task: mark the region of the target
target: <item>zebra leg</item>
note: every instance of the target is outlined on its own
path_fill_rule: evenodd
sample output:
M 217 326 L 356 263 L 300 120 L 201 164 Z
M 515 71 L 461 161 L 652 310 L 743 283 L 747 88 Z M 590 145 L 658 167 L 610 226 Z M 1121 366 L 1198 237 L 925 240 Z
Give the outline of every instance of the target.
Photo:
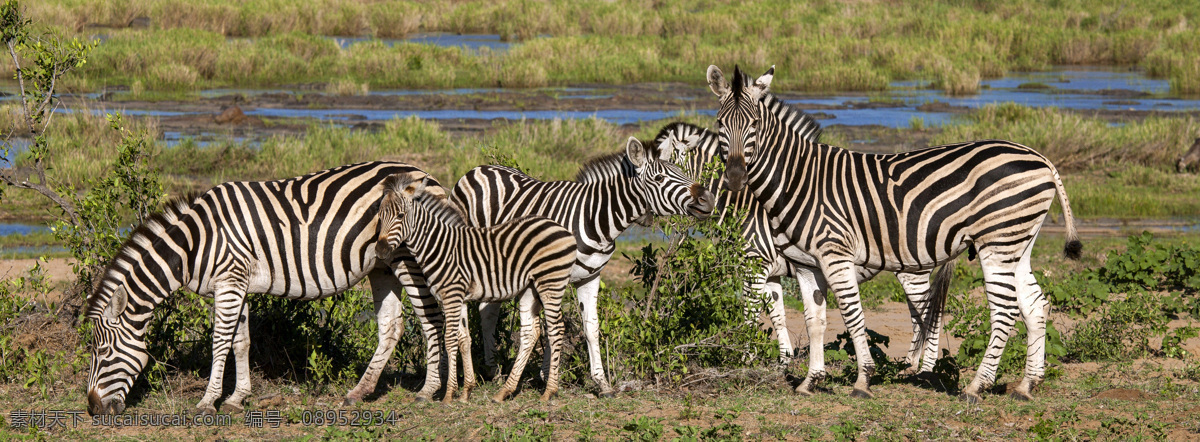
M 226 286 L 217 289 L 214 298 L 213 336 L 212 365 L 210 379 L 204 395 L 196 407 L 198 413 L 207 414 L 216 414 L 214 403 L 220 396 L 222 392 L 225 361 L 230 352 L 237 325 L 245 305 L 244 287 L 232 287 Z
M 804 305 L 805 322 L 809 339 L 809 367 L 806 377 L 802 383 L 796 387 L 795 392 L 805 396 L 810 396 L 815 393 L 815 389 L 825 377 L 824 360 L 824 333 L 827 325 L 826 320 L 827 309 L 825 291 L 814 269 L 809 267 L 796 266 L 793 272 L 796 278 Z
M 471 339 L 469 329 L 468 316 L 465 305 L 463 305 L 461 319 L 459 342 L 459 347 L 462 359 L 463 375 L 463 384 L 461 390 L 459 401 L 466 404 L 469 400 L 470 393 L 477 385 L 472 357 L 471 346 Z
M 503 401 L 516 390 L 525 367 L 539 338 L 540 330 L 538 315 L 541 308 L 541 303 L 532 291 L 526 290 L 519 299 L 518 306 L 521 325 L 520 332 L 520 339 L 517 357 L 506 381 L 498 392 L 493 395 L 491 401 L 498 403 Z
M 743 292 L 747 300 L 745 314 L 748 322 L 758 324 L 760 299 L 770 303 L 769 318 L 776 333 L 780 354 L 779 363 L 785 367 L 790 364 L 794 352 L 786 322 L 786 314 L 780 277 L 784 272 L 779 270 L 786 268 L 786 264 L 780 256 L 773 262 L 762 262 L 762 273 L 748 279 L 743 288 Z M 752 256 L 757 254 L 751 252 Z
M 223 403 L 223 407 L 235 412 L 240 412 L 244 410 L 242 402 L 251 393 L 251 381 L 249 363 L 249 353 L 250 341 L 248 319 L 249 306 L 244 303 L 242 307 L 237 326 L 237 331 L 232 345 L 235 362 L 236 383 L 235 390 Z
M 905 292 L 911 319 L 913 334 L 905 360 L 908 368 L 901 372 L 901 376 L 910 376 L 921 372 L 928 371 L 922 364 L 922 357 L 928 354 L 928 344 L 931 339 L 932 333 L 928 333 L 925 340 L 921 339 L 925 316 L 930 306 L 930 287 L 928 270 L 913 273 L 899 272 L 895 274 Z M 936 356 L 936 340 L 932 351 Z M 931 363 L 929 369 L 933 369 Z
M 829 284 L 838 302 L 847 329 L 852 339 L 855 350 L 858 367 L 858 375 L 851 396 L 861 398 L 872 398 L 874 394 L 870 390 L 870 377 L 874 374 L 875 366 L 873 359 L 870 354 L 865 325 L 865 317 L 860 298 L 856 274 L 856 267 L 851 259 L 837 252 L 823 254 L 833 261 L 831 265 L 822 262 Z
M 464 294 L 462 290 L 457 288 L 449 288 L 440 291 L 442 299 L 442 304 L 445 316 L 445 342 L 448 359 L 448 372 L 443 403 L 449 405 L 452 401 L 458 386 L 457 377 L 457 368 L 460 352 L 464 350 L 460 347 L 461 341 L 459 335 L 462 323 Z M 464 351 L 470 352 L 469 348 Z
M 361 401 L 363 397 L 376 389 L 379 377 L 391 356 L 403 332 L 402 304 L 398 295 L 401 288 L 400 281 L 390 272 L 377 270 L 370 273 L 369 277 L 373 295 L 373 301 L 377 315 L 378 337 L 378 346 L 358 384 L 348 392 L 344 400 L 344 405 L 352 405 Z
M 1025 376 L 1022 381 L 1010 395 L 1014 398 L 1020 400 L 1033 400 L 1031 390 L 1042 382 L 1045 373 L 1046 317 L 1049 305 L 1031 270 L 1030 261 L 1030 253 L 1032 246 L 1032 239 L 1017 269 L 1018 283 L 1018 301 L 1027 329 L 1027 355 Z
M 1020 314 L 1016 289 L 1015 265 L 1014 253 L 997 252 L 996 248 L 984 246 L 978 251 L 983 270 L 984 281 L 990 310 L 990 319 L 991 331 L 987 348 L 975 377 L 960 396 L 960 399 L 973 404 L 982 400 L 980 393 L 995 382 L 999 363 L 1011 332 Z
M 556 394 L 559 389 L 560 366 L 564 328 L 562 321 L 562 301 L 567 281 L 565 279 L 559 282 L 538 285 L 537 291 L 541 296 L 546 318 L 548 347 L 550 347 L 550 365 L 544 393 L 541 398 L 542 401 L 548 401 Z
M 780 364 L 785 367 L 789 365 L 792 359 L 794 352 L 791 341 L 790 334 L 787 327 L 786 314 L 784 300 L 784 295 L 780 276 L 771 276 L 764 285 L 763 291 L 771 305 L 769 317 L 777 336 L 778 343 L 780 354 Z
M 496 344 L 496 327 L 499 318 L 501 303 L 497 302 L 480 302 L 479 309 L 482 341 L 484 361 L 482 373 L 483 377 L 487 379 L 494 379 L 500 370 L 498 365 L 495 360 Z
M 585 335 L 588 345 L 590 373 L 599 386 L 600 390 L 599 397 L 610 398 L 614 396 L 614 391 L 606 377 L 601 357 L 599 338 L 599 322 L 597 301 L 600 282 L 598 276 L 577 287 L 576 294 L 580 305 Z
M 398 258 L 393 262 L 392 267 L 408 296 L 415 313 L 420 321 L 426 347 L 426 378 L 422 388 L 415 397 L 415 401 L 420 402 L 432 401 L 432 397 L 441 387 L 442 345 L 444 318 L 439 302 L 428 286 L 419 266 L 411 256 Z

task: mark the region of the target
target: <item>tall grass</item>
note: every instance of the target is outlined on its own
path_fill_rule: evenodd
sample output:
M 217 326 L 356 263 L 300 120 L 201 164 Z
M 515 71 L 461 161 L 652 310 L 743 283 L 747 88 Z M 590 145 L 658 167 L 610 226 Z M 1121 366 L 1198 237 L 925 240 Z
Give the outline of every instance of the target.
M 1132 121 L 1114 127 L 1102 119 L 1085 117 L 1075 113 L 1063 112 L 1053 108 L 1032 108 L 1008 103 L 986 106 L 963 117 L 955 125 L 946 125 L 941 133 L 934 137 L 933 142 L 939 144 L 975 139 L 1002 138 L 1029 146 L 1046 156 L 1061 170 L 1079 170 L 1093 166 L 1126 165 L 1131 164 L 1168 169 L 1184 154 L 1200 131 L 1200 121 L 1190 117 L 1182 118 L 1149 117 L 1141 121 Z
M 300 82 L 329 82 L 346 76 L 375 87 L 535 86 L 590 82 L 614 84 L 645 81 L 684 81 L 701 84 L 705 66 L 740 64 L 754 71 L 777 65 L 776 88 L 811 90 L 881 90 L 892 80 L 925 78 L 951 93 L 975 93 L 980 79 L 996 77 L 1012 70 L 1039 70 L 1062 64 L 1141 64 L 1153 75 L 1169 78 L 1174 92 L 1200 94 L 1200 32 L 1192 23 L 1200 22 L 1200 3 L 1163 0 L 1142 1 L 1137 9 L 1098 0 L 1050 3 L 1025 0 L 978 3 L 944 2 L 892 3 L 815 1 L 808 3 L 761 1 L 730 4 L 694 0 L 682 2 L 497 0 L 444 3 L 397 1 L 320 0 L 310 5 L 276 0 L 203 0 L 196 2 L 152 0 L 130 4 L 108 0 L 59 0 L 26 5 L 35 18 L 93 34 L 84 24 L 127 25 L 142 16 L 149 17 L 149 30 L 107 30 L 111 37 L 88 64 L 84 87 L 140 80 L 150 89 L 187 87 L 194 72 L 196 85 L 276 85 Z M 402 37 L 418 31 L 499 34 L 503 39 L 524 42 L 503 53 L 473 53 L 421 45 L 357 45 L 346 52 L 319 35 L 358 35 Z

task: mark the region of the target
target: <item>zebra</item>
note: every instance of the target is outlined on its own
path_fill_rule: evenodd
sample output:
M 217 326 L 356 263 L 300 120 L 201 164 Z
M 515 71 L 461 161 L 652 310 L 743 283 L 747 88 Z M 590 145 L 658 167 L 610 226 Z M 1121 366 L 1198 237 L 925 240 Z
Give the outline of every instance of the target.
M 772 234 L 768 215 L 750 192 L 727 192 L 719 194 L 715 211 L 722 214 L 744 210 L 747 214 L 742 226 L 746 255 L 760 260 L 764 265 L 761 274 L 745 282 L 744 293 L 765 295 L 765 300 L 771 304 L 769 315 L 778 340 L 782 365 L 789 365 L 793 350 L 787 326 L 780 277 L 795 276 L 800 288 L 808 331 L 810 367 L 822 365 L 826 311 L 824 294 L 827 287 L 818 268 L 789 260 L 787 256 L 802 256 L 795 244 L 788 243 L 786 236 Z M 935 302 L 945 297 L 931 291 L 928 270 L 895 273 L 907 297 L 914 335 L 904 362 L 910 367 L 904 375 L 932 371 L 938 356 L 941 312 Z M 662 127 L 652 143 L 662 149 L 681 153 L 676 160 L 697 182 L 704 182 L 705 166 L 719 156 L 718 135 L 701 127 L 683 122 L 675 122 Z M 801 138 L 817 141 L 822 133 L 819 124 L 806 113 L 799 112 L 787 123 Z M 860 283 L 874 277 L 880 270 L 857 267 L 857 279 Z M 719 192 L 720 177 L 708 179 L 708 188 L 715 193 Z M 754 320 L 758 318 L 758 310 L 752 308 L 747 315 Z M 774 245 L 773 239 L 782 242 Z
M 417 400 L 427 400 L 441 386 L 439 377 L 441 312 L 410 255 L 378 257 L 375 246 L 380 183 L 389 175 L 420 171 L 411 165 L 394 162 L 369 162 L 338 167 L 287 180 L 223 183 L 192 199 L 178 199 L 137 227 L 104 271 L 103 277 L 87 300 L 86 318 L 94 325 L 91 369 L 87 389 L 88 410 L 92 415 L 121 413 L 134 380 L 148 361 L 145 337 L 154 308 L 176 290 L 184 288 L 214 299 L 212 369 L 208 386 L 196 409 L 204 413 L 216 413 L 215 401 L 221 396 L 225 359 L 232 348 L 236 360 L 236 389 L 224 402 L 225 407 L 242 410 L 242 400 L 250 394 L 248 309 L 245 304 L 246 293 L 263 293 L 300 300 L 313 300 L 338 294 L 366 278 L 370 280 L 379 328 L 379 346 L 359 383 L 345 397 L 352 404 L 376 388 L 378 378 L 402 332 L 400 292 L 403 286 L 419 318 L 427 343 L 427 374 Z M 427 199 L 445 198 L 445 189 L 430 185 Z
M 724 187 L 736 191 L 747 188 L 771 217 L 772 230 L 783 234 L 823 272 L 838 301 L 855 346 L 859 370 L 852 397 L 872 397 L 868 381 L 875 368 L 868 351 L 855 267 L 907 272 L 930 269 L 950 261 L 973 246 L 982 266 L 991 315 L 991 336 L 979 371 L 959 398 L 972 403 L 981 400 L 980 392 L 994 382 L 999 359 L 1018 316 L 1024 316 L 1028 332 L 1025 376 L 1011 395 L 1022 400 L 1032 400 L 1031 391 L 1044 377 L 1045 325 L 1048 303 L 1030 268 L 1031 248 L 1055 196 L 1059 198 L 1068 232 L 1063 254 L 1076 260 L 1082 250 L 1063 183 L 1050 161 L 1029 147 L 1003 140 L 980 140 L 932 147 L 898 154 L 878 155 L 857 153 L 797 137 L 786 125 L 798 110 L 782 103 L 768 92 L 775 67 L 753 81 L 736 67 L 731 84 L 716 65 L 708 67 L 707 81 L 720 103 L 715 126 L 722 155 L 726 160 Z M 799 389 L 809 390 L 824 374 L 811 369 Z
M 480 166 L 466 173 L 452 189 L 450 198 L 462 209 L 470 226 L 491 226 L 525 215 L 539 215 L 551 218 L 573 232 L 578 243 L 577 261 L 571 272 L 571 281 L 575 284 L 589 350 L 590 374 L 600 387 L 600 397 L 613 397 L 613 391 L 606 377 L 600 354 L 597 300 L 600 282 L 598 276 L 614 251 L 616 238 L 635 220 L 651 215 L 686 214 L 699 217 L 706 217 L 712 212 L 714 197 L 708 190 L 696 184 L 671 162 L 663 160 L 673 153 L 646 146 L 632 136 L 627 142 L 625 150 L 590 160 L 579 171 L 576 181 L 541 182 L 514 169 L 497 166 Z M 485 367 L 494 370 L 495 326 L 498 316 L 498 305 L 486 301 L 480 307 L 484 346 Z
M 440 302 L 446 318 L 445 336 L 450 368 L 443 402 L 450 403 L 457 386 L 456 369 L 458 354 L 463 358 L 464 381 L 460 401 L 466 402 L 475 382 L 464 302 L 478 300 L 494 303 L 513 298 L 520 298 L 521 333 L 520 348 L 514 369 L 503 386 L 491 399 L 500 403 L 516 389 L 520 376 L 538 338 L 538 308 L 544 308 L 548 330 L 549 354 L 549 372 L 542 400 L 547 401 L 558 391 L 558 373 L 563 334 L 562 299 L 577 252 L 575 235 L 549 218 L 535 216 L 523 217 L 490 227 L 471 227 L 447 223 L 430 212 L 455 210 L 450 203 L 440 199 L 426 199 L 424 204 L 415 200 L 431 182 L 411 174 L 399 174 L 386 178 L 379 213 L 378 255 L 382 255 L 404 244 L 411 250 Z

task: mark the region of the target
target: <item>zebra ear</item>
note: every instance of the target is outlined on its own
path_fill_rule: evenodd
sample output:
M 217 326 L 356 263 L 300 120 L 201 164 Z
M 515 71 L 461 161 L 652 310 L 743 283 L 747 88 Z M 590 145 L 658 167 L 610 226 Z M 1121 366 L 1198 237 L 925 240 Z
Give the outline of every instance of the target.
M 709 86 L 713 93 L 720 97 L 725 97 L 730 91 L 730 87 L 729 82 L 725 79 L 721 70 L 715 65 L 710 65 L 707 71 L 707 78 Z
M 633 165 L 638 169 L 643 168 L 647 163 L 649 159 L 649 154 L 641 142 L 636 137 L 630 137 L 627 143 L 626 150 L 626 155 Z
M 403 192 L 407 198 L 411 199 L 423 194 L 428 184 L 428 176 L 424 176 L 419 179 L 414 180 L 404 187 Z
M 760 98 L 764 94 L 768 92 L 773 76 L 775 67 L 773 64 L 767 71 L 766 73 L 755 80 L 752 86 L 752 93 L 755 98 Z
M 128 301 L 128 294 L 124 285 L 122 285 L 116 289 L 110 298 L 104 313 L 105 318 L 110 319 L 117 319 L 126 308 Z
M 694 134 L 684 139 L 684 145 L 680 152 L 680 153 L 685 155 L 690 153 L 698 146 L 701 139 L 701 134 Z

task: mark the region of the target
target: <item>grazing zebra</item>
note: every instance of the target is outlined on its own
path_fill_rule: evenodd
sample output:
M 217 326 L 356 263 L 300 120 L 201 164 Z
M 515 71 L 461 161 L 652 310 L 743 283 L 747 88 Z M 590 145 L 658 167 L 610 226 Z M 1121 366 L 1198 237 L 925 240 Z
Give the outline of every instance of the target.
M 719 194 L 715 211 L 722 214 L 744 210 L 747 214 L 742 226 L 746 255 L 764 262 L 762 273 L 747 281 L 744 293 L 763 294 L 770 304 L 769 317 L 776 332 L 782 364 L 789 364 L 793 351 L 787 325 L 780 278 L 785 275 L 796 277 L 805 307 L 804 311 L 809 340 L 809 366 L 822 366 L 826 310 L 825 299 L 826 283 L 815 266 L 786 259 L 790 256 L 806 257 L 794 244 L 789 243 L 786 236 L 772 234 L 768 215 L 750 192 L 726 192 Z M 928 269 L 896 273 L 907 298 L 913 327 L 913 337 L 906 359 L 909 374 L 931 371 L 938 357 L 941 312 L 930 301 L 945 298 L 931 293 Z M 651 144 L 660 148 L 683 153 L 677 161 L 697 182 L 707 182 L 709 190 L 719 192 L 720 177 L 704 180 L 704 167 L 720 155 L 717 134 L 700 127 L 680 121 L 663 127 Z M 818 141 L 821 131 L 819 124 L 806 113 L 799 112 L 787 123 L 801 138 Z M 873 278 L 880 270 L 857 267 L 857 281 L 862 282 Z M 748 316 L 757 321 L 758 310 L 753 308 Z
M 542 182 L 511 168 L 495 166 L 480 166 L 466 173 L 453 188 L 450 198 L 462 208 L 469 225 L 490 226 L 528 215 L 540 215 L 554 220 L 573 232 L 578 244 L 577 260 L 571 272 L 571 280 L 576 286 L 589 350 L 590 374 L 599 385 L 601 397 L 612 397 L 613 391 L 604 372 L 600 354 L 597 302 L 600 270 L 606 265 L 615 249 L 615 239 L 637 219 L 650 215 L 688 214 L 694 216 L 707 216 L 712 212 L 714 197 L 710 192 L 690 179 L 674 164 L 662 159 L 671 157 L 672 152 L 644 146 L 635 138 L 630 137 L 624 151 L 593 159 L 581 168 L 576 181 Z M 480 307 L 485 353 L 485 366 L 494 371 L 495 324 L 498 318 L 498 305 L 483 302 Z
M 377 246 L 381 255 L 403 244 L 407 246 L 421 267 L 446 316 L 445 340 L 450 363 L 444 402 L 449 403 L 457 386 L 456 369 L 458 354 L 462 354 L 464 377 L 461 401 L 466 402 L 475 384 L 465 301 L 497 302 L 520 297 L 521 341 L 516 364 L 506 383 L 491 399 L 500 403 L 516 389 L 520 376 L 538 338 L 538 309 L 545 308 L 549 346 L 549 372 L 542 400 L 548 401 L 558 390 L 558 373 L 563 331 L 561 317 L 563 296 L 576 255 L 576 236 L 552 220 L 538 216 L 524 217 L 490 227 L 471 227 L 447 223 L 430 212 L 455 210 L 450 203 L 440 199 L 426 199 L 425 203 L 414 201 L 433 182 L 408 174 L 398 174 L 384 181 L 385 192 L 379 208 L 380 225 Z
M 404 288 L 418 314 L 427 342 L 427 381 L 417 397 L 427 399 L 440 387 L 439 358 L 441 313 L 409 256 L 401 253 L 390 262 L 376 256 L 378 200 L 383 195 L 379 183 L 392 174 L 420 171 L 411 165 L 391 162 L 370 162 L 339 167 L 285 180 L 258 182 L 228 182 L 215 187 L 191 201 L 177 200 L 134 231 L 104 272 L 102 281 L 89 297 L 86 315 L 94 324 L 91 372 L 88 385 L 88 411 L 93 414 L 122 413 L 127 392 L 149 359 L 144 339 L 155 306 L 181 287 L 214 298 L 212 370 L 206 392 L 197 407 L 200 412 L 215 413 L 214 403 L 221 394 L 225 360 L 232 347 L 235 356 L 237 381 L 234 393 L 224 401 L 226 407 L 241 410 L 241 401 L 250 393 L 248 309 L 245 303 L 246 293 L 265 293 L 292 299 L 311 300 L 331 296 L 350 288 L 365 277 L 370 279 L 379 327 L 379 346 L 358 385 L 347 394 L 347 402 L 354 402 L 373 389 L 402 331 L 400 289 Z M 444 198 L 444 188 L 432 185 L 427 198 Z
M 782 234 L 822 270 L 841 308 L 856 349 L 860 369 L 852 396 L 871 397 L 868 380 L 875 367 L 868 350 L 855 267 L 904 272 L 930 269 L 950 261 L 973 245 L 978 252 L 991 313 L 991 336 L 980 369 L 961 397 L 972 402 L 980 400 L 979 392 L 994 382 L 999 359 L 1016 320 L 1022 315 L 1029 329 L 1025 377 L 1012 394 L 1018 399 L 1032 400 L 1031 390 L 1044 376 L 1045 322 L 1048 304 L 1030 269 L 1031 246 L 1057 193 L 1067 225 L 1066 256 L 1076 259 L 1082 251 L 1065 191 L 1055 168 L 1045 157 L 1025 146 L 1006 141 L 986 140 L 939 146 L 892 155 L 861 154 L 797 137 L 786 125 L 797 110 L 781 103 L 767 92 L 775 69 L 752 81 L 736 68 L 731 85 L 717 67 L 709 66 L 706 79 L 721 103 L 716 123 L 722 155 L 726 157 L 725 186 L 731 190 L 749 189 L 771 217 L 772 230 Z M 824 374 L 811 369 L 798 390 L 808 391 Z

